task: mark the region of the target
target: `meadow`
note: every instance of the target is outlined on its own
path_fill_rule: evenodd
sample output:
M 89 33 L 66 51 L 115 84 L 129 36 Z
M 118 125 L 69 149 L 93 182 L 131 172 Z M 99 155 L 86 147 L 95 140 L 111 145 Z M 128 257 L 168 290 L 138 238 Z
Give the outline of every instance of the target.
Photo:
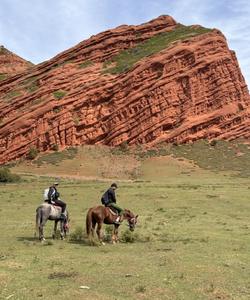
M 168 149 L 163 154 L 163 148 L 152 151 L 132 153 L 126 149 L 111 152 L 105 148 L 82 147 L 71 157 L 62 157 L 61 153 L 41 157 L 39 163 L 21 162 L 10 169 L 22 175 L 22 182 L 0 185 L 0 222 L 1 226 L 0 241 L 0 299 L 113 299 L 182 299 L 186 300 L 207 299 L 250 299 L 250 234 L 249 213 L 250 209 L 249 194 L 249 150 L 247 146 L 224 145 L 220 144 L 213 148 L 202 145 L 186 146 Z M 79 236 L 85 228 L 85 218 L 88 208 L 99 203 L 101 195 L 113 180 L 118 182 L 117 198 L 120 205 L 139 215 L 137 228 L 133 234 L 128 233 L 125 223 L 120 226 L 121 242 L 115 246 L 107 242 L 105 246 L 90 245 L 85 238 Z M 35 224 L 35 209 L 41 203 L 43 191 L 56 177 L 60 177 L 60 190 L 62 197 L 67 202 L 71 218 L 71 235 L 64 241 L 51 239 L 53 222 L 47 223 L 45 233 L 47 240 L 44 244 L 34 238 Z M 105 237 L 109 239 L 110 229 L 105 227 Z M 226 155 L 231 158 L 221 163 Z M 199 154 L 204 152 L 210 159 Z

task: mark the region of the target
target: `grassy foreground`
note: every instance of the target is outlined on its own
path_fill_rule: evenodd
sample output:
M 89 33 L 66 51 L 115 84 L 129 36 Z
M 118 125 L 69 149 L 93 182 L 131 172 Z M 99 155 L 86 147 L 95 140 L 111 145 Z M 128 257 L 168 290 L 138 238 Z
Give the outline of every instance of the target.
M 228 166 L 226 172 L 216 169 L 216 173 L 209 169 L 205 170 L 186 160 L 180 159 L 180 147 L 177 158 L 167 156 L 163 157 L 149 157 L 139 162 L 137 179 L 132 181 L 125 177 L 119 183 L 117 194 L 121 206 L 128 208 L 139 215 L 139 223 L 134 234 L 134 243 L 121 242 L 119 245 L 91 246 L 83 241 L 61 240 L 52 241 L 49 237 L 52 230 L 52 223 L 46 225 L 47 243 L 42 244 L 33 238 L 35 210 L 41 201 L 43 189 L 53 180 L 46 177 L 24 176 L 24 181 L 18 184 L 0 185 L 0 197 L 1 201 L 0 214 L 1 233 L 0 238 L 0 299 L 163 299 L 250 299 L 250 259 L 249 212 L 250 208 L 249 195 L 250 184 L 247 176 L 232 176 Z M 102 193 L 112 180 L 107 182 L 94 180 L 84 181 L 69 178 L 62 180 L 60 187 L 62 198 L 67 200 L 71 215 L 71 230 L 73 234 L 78 227 L 84 228 L 86 212 L 88 208 L 97 204 Z M 125 236 L 127 227 L 123 224 L 120 229 L 121 238 Z M 66 161 L 58 164 L 53 171 L 60 170 L 60 166 L 70 164 Z M 21 166 L 17 166 L 13 170 L 21 170 Z M 131 161 L 125 156 L 126 162 Z M 42 171 L 45 166 L 39 166 Z M 97 162 L 93 159 L 93 166 Z M 79 288 L 83 286 L 90 288 Z

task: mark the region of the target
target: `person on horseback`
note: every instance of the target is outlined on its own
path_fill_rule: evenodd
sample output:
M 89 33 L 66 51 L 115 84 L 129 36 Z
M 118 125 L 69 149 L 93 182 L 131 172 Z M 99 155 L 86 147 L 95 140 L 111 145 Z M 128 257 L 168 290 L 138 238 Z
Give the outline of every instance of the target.
M 116 203 L 116 198 L 115 191 L 118 187 L 116 183 L 112 183 L 110 187 L 103 195 L 101 199 L 101 201 L 104 206 L 113 208 L 118 212 L 118 216 L 114 223 L 118 225 L 120 225 L 122 220 L 123 209 L 119 207 Z
M 63 219 L 63 221 L 66 217 L 65 211 L 66 209 L 66 203 L 62 201 L 59 197 L 60 195 L 58 191 L 57 192 L 57 187 L 59 184 L 60 183 L 56 182 L 49 188 L 48 197 L 48 202 L 51 204 L 56 204 L 56 205 L 61 207 L 62 209 L 61 215 L 61 219 Z

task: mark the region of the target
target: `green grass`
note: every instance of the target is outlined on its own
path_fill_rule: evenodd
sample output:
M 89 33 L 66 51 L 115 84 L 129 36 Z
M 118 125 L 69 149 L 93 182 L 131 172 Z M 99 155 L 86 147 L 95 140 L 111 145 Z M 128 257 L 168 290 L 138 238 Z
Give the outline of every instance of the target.
M 6 97 L 4 97 L 7 102 L 10 101 L 15 97 L 21 96 L 22 95 L 21 91 L 13 90 L 9 92 L 4 96 Z
M 8 75 L 4 73 L 0 73 L 0 81 L 5 80 L 8 76 Z
M 54 99 L 55 98 L 58 100 L 62 99 L 67 93 L 68 92 L 61 90 L 60 90 L 53 92 Z
M 88 60 L 84 62 L 80 64 L 79 63 L 79 68 L 85 68 L 93 65 L 95 63 L 92 61 Z
M 134 64 L 145 57 L 149 56 L 169 47 L 172 43 L 176 41 L 180 41 L 191 37 L 209 32 L 211 29 L 200 27 L 196 27 L 180 25 L 177 28 L 169 32 L 163 33 L 156 35 L 142 43 L 141 43 L 134 47 L 127 50 L 122 51 L 117 55 L 104 63 L 104 73 L 118 74 L 127 71 L 132 68 Z M 112 63 L 116 63 L 114 67 L 110 66 Z
M 32 100 L 32 103 L 31 101 L 30 106 L 36 105 L 42 102 L 44 100 L 41 98 L 36 98 L 38 99 Z
M 77 153 L 77 148 L 69 148 L 61 152 L 50 153 L 45 155 L 41 156 L 36 160 L 33 162 L 37 165 L 40 166 L 44 164 L 48 164 L 57 165 L 63 161 L 64 160 L 68 159 L 70 160 L 74 158 Z M 54 149 L 54 144 L 53 146 L 53 151 Z
M 193 144 L 177 146 L 172 146 L 169 151 L 176 157 L 183 157 L 189 160 L 193 161 L 200 167 L 204 169 L 216 171 L 230 171 L 235 173 L 235 175 L 243 177 L 250 177 L 250 169 L 245 166 L 250 164 L 250 154 L 249 145 L 243 143 L 237 140 L 232 142 L 222 141 L 218 141 L 215 146 L 211 146 L 207 141 L 201 140 Z
M 73 57 L 71 58 L 70 59 L 63 62 L 54 64 L 51 68 L 52 70 L 56 68 L 62 67 L 68 64 L 70 64 L 74 62 Z
M 29 93 L 33 93 L 35 91 L 39 88 L 38 83 L 37 77 L 35 76 L 33 77 L 32 77 L 26 80 L 24 83 L 26 85 L 25 88 Z
M 0 216 L 2 227 L 0 238 L 0 299 L 10 297 L 17 299 L 103 299 L 191 299 L 235 299 L 248 300 L 250 295 L 249 276 L 250 251 L 249 220 L 249 179 L 226 176 L 222 172 L 215 173 L 208 170 L 201 170 L 185 160 L 180 161 L 176 158 L 165 157 L 149 157 L 141 161 L 143 173 L 136 182 L 120 181 L 117 193 L 118 202 L 122 207 L 130 209 L 139 215 L 137 228 L 133 234 L 128 233 L 126 224 L 121 225 L 120 230 L 121 243 L 114 246 L 108 243 L 104 246 L 91 246 L 81 239 L 87 209 L 99 203 L 102 194 L 111 182 L 97 181 L 62 180 L 59 188 L 62 198 L 67 202 L 71 218 L 71 238 L 64 241 L 50 239 L 53 222 L 47 224 L 45 232 L 47 243 L 42 244 L 33 238 L 35 209 L 42 201 L 42 192 L 54 179 L 25 176 L 25 182 L 0 186 L 0 197 L 1 201 Z M 111 231 L 107 229 L 107 240 Z M 90 289 L 80 289 L 85 285 Z M 122 154 L 120 158 L 127 159 Z

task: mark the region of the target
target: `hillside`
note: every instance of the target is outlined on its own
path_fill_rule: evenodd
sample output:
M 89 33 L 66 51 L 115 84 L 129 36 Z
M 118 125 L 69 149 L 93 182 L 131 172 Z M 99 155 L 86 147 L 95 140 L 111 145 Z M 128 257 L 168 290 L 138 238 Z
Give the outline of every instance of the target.
M 26 70 L 33 65 L 33 64 L 27 61 L 13 53 L 4 47 L 4 46 L 0 46 L 0 82 L 20 72 L 22 72 Z
M 184 143 L 201 139 L 225 139 L 250 138 L 249 125 L 250 101 L 248 89 L 242 75 L 234 52 L 229 49 L 224 35 L 216 29 L 207 29 L 200 26 L 186 26 L 179 24 L 169 16 L 162 16 L 147 23 L 137 26 L 123 25 L 96 35 L 49 60 L 0 83 L 0 164 L 25 156 L 33 148 L 44 151 L 84 144 L 103 144 L 115 147 L 125 142 L 129 144 L 146 144 L 150 146 L 164 142 Z

